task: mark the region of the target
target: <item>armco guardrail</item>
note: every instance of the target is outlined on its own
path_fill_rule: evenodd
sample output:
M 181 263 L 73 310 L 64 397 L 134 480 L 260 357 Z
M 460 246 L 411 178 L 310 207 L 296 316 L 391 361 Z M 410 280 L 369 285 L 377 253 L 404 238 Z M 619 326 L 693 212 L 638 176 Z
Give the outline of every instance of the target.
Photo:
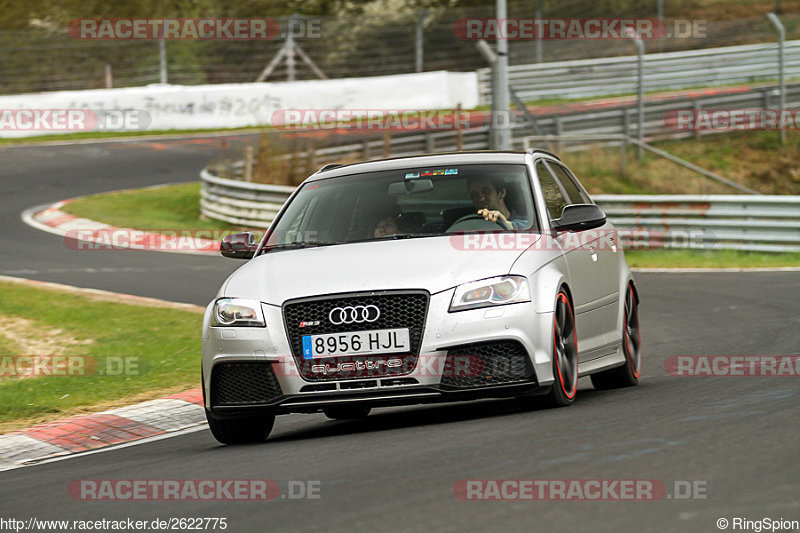
M 620 229 L 632 230 L 627 233 L 629 243 L 637 247 L 653 247 L 723 249 L 781 252 L 800 251 L 800 196 L 733 195 L 594 195 L 594 199 Z M 201 172 L 202 189 L 201 210 L 203 215 L 210 218 L 252 227 L 267 228 L 293 190 L 292 187 L 258 184 L 218 177 L 206 169 Z
M 800 196 L 745 195 L 596 195 L 592 198 L 600 205 L 617 227 L 632 230 L 633 240 L 639 238 L 641 247 L 655 247 L 721 249 L 778 252 L 791 252 L 800 251 Z M 641 242 L 642 236 L 650 242 Z
M 679 89 L 704 86 L 741 84 L 778 78 L 778 53 L 776 44 L 756 44 L 677 52 L 648 54 L 644 55 L 645 89 L 649 91 Z M 526 101 L 548 98 L 572 98 L 631 93 L 635 92 L 637 80 L 637 56 L 630 56 L 517 65 L 509 67 L 509 82 L 520 98 Z M 788 79 L 800 77 L 800 40 L 785 42 L 785 74 Z M 478 70 L 481 103 L 485 105 L 490 102 L 491 88 L 490 68 Z
M 206 168 L 200 174 L 202 184 L 201 195 L 201 211 L 202 215 L 209 218 L 246 226 L 267 228 L 294 189 L 291 187 L 250 183 L 239 180 L 220 178 Z

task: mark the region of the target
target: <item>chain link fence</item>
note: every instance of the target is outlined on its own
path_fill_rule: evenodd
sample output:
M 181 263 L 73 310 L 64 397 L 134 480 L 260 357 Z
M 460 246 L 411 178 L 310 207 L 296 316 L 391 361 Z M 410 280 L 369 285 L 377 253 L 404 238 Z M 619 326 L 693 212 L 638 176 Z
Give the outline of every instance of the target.
M 319 36 L 311 37 L 296 31 L 295 42 L 327 78 L 371 76 L 415 72 L 420 49 L 422 70 L 470 71 L 488 66 L 476 48 L 476 41 L 459 39 L 453 31 L 453 23 L 462 18 L 490 18 L 494 16 L 492 5 L 471 8 L 414 10 L 399 2 L 365 4 L 362 14 L 312 19 L 319 28 Z M 0 95 L 45 91 L 139 86 L 160 82 L 158 41 L 134 40 L 83 40 L 71 38 L 64 27 L 0 31 Z M 253 82 L 284 46 L 285 38 L 271 40 L 241 41 L 166 40 L 167 83 L 185 85 Z M 688 38 L 665 38 L 647 41 L 647 52 L 684 50 L 751 43 L 775 42 L 776 34 L 764 15 L 723 20 L 701 20 L 701 34 Z M 509 16 L 524 18 L 656 18 L 656 3 L 625 0 L 601 3 L 588 0 L 523 0 L 509 3 Z M 630 40 L 574 40 L 510 41 L 510 65 L 628 55 L 633 51 Z M 665 28 L 674 27 L 674 20 L 695 20 L 704 13 L 695 1 L 666 2 Z M 265 81 L 282 81 L 290 77 L 290 68 L 297 80 L 319 77 L 308 63 L 297 57 L 294 70 L 284 60 L 277 63 Z M 800 39 L 800 13 L 782 13 L 780 17 L 787 29 L 787 39 Z M 278 19 L 285 33 L 288 17 Z

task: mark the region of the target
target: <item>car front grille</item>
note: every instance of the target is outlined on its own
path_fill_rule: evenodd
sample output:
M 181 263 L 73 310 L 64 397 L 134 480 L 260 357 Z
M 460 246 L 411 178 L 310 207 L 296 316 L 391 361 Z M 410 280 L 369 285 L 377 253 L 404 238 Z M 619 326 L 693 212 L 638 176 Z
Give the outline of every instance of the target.
M 387 291 L 381 292 L 331 295 L 319 298 L 308 298 L 289 301 L 284 304 L 283 311 L 290 346 L 301 375 L 305 380 L 316 381 L 404 375 L 413 371 L 417 363 L 430 295 L 425 291 Z M 302 336 L 309 335 L 363 331 L 395 328 L 409 328 L 410 351 L 401 353 L 333 357 L 310 359 L 304 359 L 302 352 Z M 380 316 L 373 322 L 334 325 L 329 321 L 329 312 L 338 307 L 376 305 L 380 310 Z
M 213 367 L 211 378 L 211 407 L 266 404 L 282 396 L 282 391 L 270 363 L 264 362 L 232 362 L 230 363 L 219 363 Z
M 505 340 L 464 345 L 449 349 L 442 374 L 441 384 L 446 387 L 465 388 L 516 383 L 533 381 L 534 375 L 534 370 L 526 350 L 520 342 L 513 340 Z

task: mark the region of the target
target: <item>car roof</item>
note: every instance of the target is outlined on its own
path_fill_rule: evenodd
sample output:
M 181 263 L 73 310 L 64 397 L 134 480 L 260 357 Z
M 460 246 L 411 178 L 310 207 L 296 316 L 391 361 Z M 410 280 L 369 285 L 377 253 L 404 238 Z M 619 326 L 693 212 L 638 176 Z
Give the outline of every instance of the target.
M 379 171 L 406 169 L 412 167 L 430 167 L 442 165 L 469 164 L 520 164 L 525 162 L 525 156 L 529 154 L 543 154 L 558 159 L 558 157 L 544 150 L 530 149 L 526 151 L 465 151 L 433 154 L 396 157 L 342 165 L 327 165 L 304 181 L 307 182 L 347 175 Z

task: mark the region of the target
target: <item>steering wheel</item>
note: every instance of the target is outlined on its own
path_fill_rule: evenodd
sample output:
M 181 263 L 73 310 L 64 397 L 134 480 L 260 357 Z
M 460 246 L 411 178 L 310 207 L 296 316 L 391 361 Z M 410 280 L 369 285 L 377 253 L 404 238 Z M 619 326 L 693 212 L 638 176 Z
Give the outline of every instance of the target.
M 445 231 L 448 233 L 458 231 L 489 230 L 504 229 L 512 229 L 501 222 L 495 222 L 485 219 L 482 215 L 475 213 L 470 213 L 459 218 Z

